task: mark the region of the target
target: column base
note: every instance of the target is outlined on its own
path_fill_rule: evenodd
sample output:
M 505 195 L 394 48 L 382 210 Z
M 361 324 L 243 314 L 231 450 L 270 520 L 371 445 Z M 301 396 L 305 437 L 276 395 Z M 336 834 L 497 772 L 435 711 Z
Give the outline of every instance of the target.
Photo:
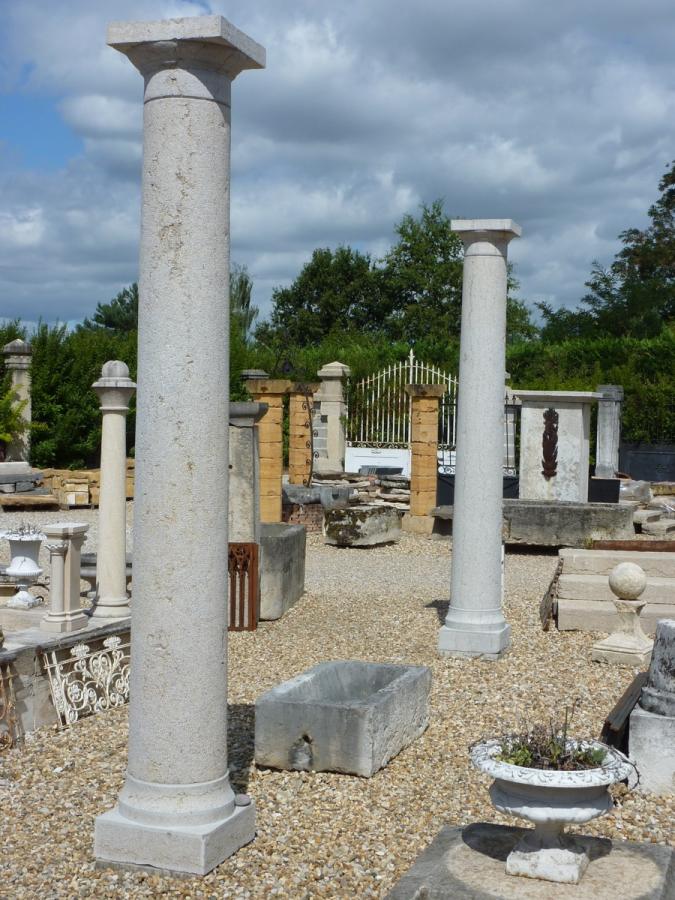
M 510 647 L 510 626 L 506 621 L 500 629 L 491 631 L 482 630 L 480 625 L 459 629 L 445 625 L 439 629 L 439 639 L 438 648 L 440 656 L 447 657 L 473 658 L 477 657 L 494 660 L 499 659 Z
M 649 666 L 653 648 L 653 641 L 648 639 L 642 640 L 634 638 L 628 639 L 622 635 L 610 635 L 609 637 L 593 644 L 590 658 L 594 661 L 645 668 Z
M 132 614 L 128 600 L 117 602 L 113 601 L 109 603 L 98 601 L 94 598 L 93 606 L 89 615 L 92 618 L 117 619 L 129 618 Z
M 87 628 L 90 620 L 88 615 L 84 611 L 80 610 L 73 613 L 60 613 L 52 614 L 48 613 L 41 621 L 40 626 L 40 630 L 62 633 L 82 630 Z
M 97 817 L 95 824 L 94 853 L 99 867 L 109 863 L 116 867 L 148 867 L 169 872 L 205 875 L 255 838 L 255 805 L 252 801 L 248 806 L 235 806 L 233 811 L 227 818 L 206 825 L 161 827 L 142 824 L 126 818 L 119 811 L 118 807 Z

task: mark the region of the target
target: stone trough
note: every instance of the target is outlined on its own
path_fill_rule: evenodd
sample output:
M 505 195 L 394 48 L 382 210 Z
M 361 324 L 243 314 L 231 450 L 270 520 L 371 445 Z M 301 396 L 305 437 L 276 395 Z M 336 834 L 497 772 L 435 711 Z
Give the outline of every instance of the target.
M 313 771 L 332 771 L 371 777 L 425 730 L 428 723 L 427 701 L 431 683 L 431 671 L 428 667 L 348 661 L 333 661 L 320 664 L 265 693 L 256 702 L 255 737 L 255 760 L 257 765 L 274 768 Z

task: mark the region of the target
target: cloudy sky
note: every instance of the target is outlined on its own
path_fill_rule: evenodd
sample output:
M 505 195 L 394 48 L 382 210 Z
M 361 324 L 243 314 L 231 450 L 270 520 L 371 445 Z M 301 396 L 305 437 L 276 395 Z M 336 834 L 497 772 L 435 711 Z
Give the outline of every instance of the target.
M 77 321 L 137 277 L 142 81 L 129 62 L 104 44 L 107 21 L 221 13 L 267 48 L 267 70 L 242 73 L 233 87 L 232 257 L 252 271 L 256 303 L 267 313 L 272 287 L 290 282 L 316 247 L 347 243 L 381 257 L 393 241 L 393 225 L 420 204 L 442 197 L 449 214 L 467 217 L 511 217 L 523 225 L 523 237 L 510 248 L 525 299 L 575 306 L 582 295 L 592 260 L 611 263 L 623 228 L 643 225 L 661 175 L 675 155 L 675 5 L 672 0 L 565 0 L 564 4 L 534 0 L 420 0 L 396 3 L 391 0 L 190 0 L 0 0 L 3 28 L 0 34 L 0 317 Z

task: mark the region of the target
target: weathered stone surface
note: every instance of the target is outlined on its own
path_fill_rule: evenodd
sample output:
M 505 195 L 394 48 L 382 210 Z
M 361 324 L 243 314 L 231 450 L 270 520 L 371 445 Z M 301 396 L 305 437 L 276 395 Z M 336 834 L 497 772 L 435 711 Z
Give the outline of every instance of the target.
M 280 618 L 304 594 L 305 570 L 306 530 L 303 525 L 278 523 L 261 523 L 260 528 L 260 599 L 259 618 L 263 620 L 272 620 Z
M 525 829 L 482 823 L 478 823 L 463 827 L 445 827 L 387 896 L 387 900 L 485 900 L 492 898 L 503 900 L 568 900 L 610 900 L 618 896 L 617 888 L 620 884 L 621 900 L 675 900 L 675 851 L 670 847 L 621 841 L 611 841 L 605 838 L 581 837 L 591 860 L 580 884 L 559 884 L 507 875 L 505 869 L 505 860 L 515 845 L 524 836 Z
M 361 506 L 352 508 L 326 510 L 324 518 L 324 527 L 323 531 L 326 543 L 343 547 L 367 547 L 399 540 L 401 529 L 399 513 L 391 507 L 373 506 Z
M 675 715 L 664 715 L 649 711 L 638 704 L 631 713 L 629 727 L 629 753 L 637 768 L 640 777 L 638 788 L 642 792 L 660 794 L 675 794 Z
M 640 705 L 644 708 L 659 715 L 675 717 L 675 618 L 660 621 L 657 626 L 653 652 L 647 684 L 643 688 L 640 701 Z
M 335 661 L 321 664 L 263 694 L 256 702 L 255 735 L 255 758 L 258 765 L 276 768 L 315 771 L 334 771 L 371 777 L 426 729 L 428 721 L 427 701 L 431 683 L 431 670 L 426 667 L 371 663 L 359 661 Z
M 623 562 L 633 562 L 640 566 L 648 577 L 671 578 L 675 579 L 675 543 L 672 552 L 610 550 L 590 550 L 570 548 L 563 548 L 559 550 L 559 559 L 563 561 L 563 574 L 580 575 L 586 574 L 607 576 L 615 566 Z
M 504 540 L 508 543 L 542 546 L 583 546 L 590 540 L 622 540 L 634 537 L 633 517 L 633 506 L 619 504 L 532 501 L 504 499 L 503 504 L 504 528 Z
M 319 502 L 325 508 L 342 508 L 347 507 L 352 490 L 349 485 L 342 486 L 328 485 L 315 485 L 308 487 L 302 485 L 284 484 L 282 491 L 284 501 L 293 504 L 305 505 Z
M 558 630 L 576 630 L 592 632 L 603 632 L 610 633 L 616 628 L 618 621 L 618 616 L 613 602 L 606 600 L 583 600 L 559 598 L 557 602 L 557 624 Z M 675 604 L 655 604 L 647 603 L 640 617 L 643 630 L 648 634 L 654 634 L 658 621 L 667 616 L 675 616 Z

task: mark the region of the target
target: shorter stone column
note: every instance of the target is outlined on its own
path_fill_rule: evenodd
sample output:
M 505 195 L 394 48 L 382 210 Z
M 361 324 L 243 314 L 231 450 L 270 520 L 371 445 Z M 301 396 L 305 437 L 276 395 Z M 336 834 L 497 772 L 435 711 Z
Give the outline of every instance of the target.
M 283 436 L 283 410 L 284 398 L 291 386 L 291 381 L 282 379 L 252 379 L 244 383 L 255 402 L 264 402 L 267 406 L 267 410 L 260 419 L 258 425 L 260 469 L 260 520 L 265 523 L 278 523 L 282 521 Z
M 313 395 L 320 385 L 316 384 L 294 383 L 291 388 L 289 402 L 289 484 L 309 486 L 313 467 L 312 409 Z
M 5 365 L 11 376 L 11 385 L 18 402 L 25 404 L 22 411 L 22 416 L 26 424 L 26 429 L 22 434 L 15 437 L 6 448 L 6 462 L 20 462 L 29 463 L 30 437 L 29 430 L 32 418 L 31 407 L 31 377 L 30 370 L 32 350 L 30 345 L 21 339 L 17 339 L 3 346 L 3 354 L 5 358 Z
M 50 610 L 42 619 L 41 626 L 43 630 L 58 632 L 70 632 L 86 628 L 90 618 L 80 606 L 80 559 L 82 546 L 86 539 L 87 524 L 56 523 L 45 526 L 43 530 L 48 541 L 47 548 L 49 550 L 52 566 L 50 588 Z
M 596 455 L 595 476 L 602 478 L 614 478 L 619 468 L 619 457 L 621 426 L 621 411 L 624 394 L 623 387 L 618 385 L 598 385 L 595 391 L 599 394 L 598 405 L 596 440 Z
M 637 768 L 640 776 L 638 788 L 641 792 L 669 795 L 675 794 L 675 620 L 665 619 L 658 621 L 648 676 L 639 701 L 630 716 L 629 733 L 629 753 Z
M 231 402 L 229 409 L 229 501 L 228 514 L 229 522 L 228 533 L 230 542 L 259 542 L 260 512 L 259 480 L 260 476 L 257 431 L 257 424 L 268 408 L 266 403 Z
M 131 615 L 126 585 L 126 419 L 129 409 L 129 401 L 136 388 L 135 383 L 130 379 L 128 366 L 123 361 L 108 361 L 103 365 L 100 379 L 92 387 L 99 397 L 102 416 L 102 425 L 98 544 L 96 582 L 96 596 L 92 616 L 100 618 L 123 618 Z
M 411 463 L 410 512 L 404 518 L 402 524 L 404 530 L 429 534 L 433 529 L 434 520 L 430 513 L 436 505 L 438 470 L 438 455 L 439 403 L 441 398 L 447 390 L 446 386 L 441 384 L 414 384 L 406 386 L 405 390 L 411 398 Z
M 322 367 L 317 374 L 320 380 L 320 385 L 314 397 L 313 426 L 319 437 L 320 446 L 316 447 L 314 462 L 315 470 L 320 473 L 344 473 L 346 443 L 345 420 L 347 409 L 344 394 L 344 383 L 351 373 L 350 368 L 345 364 L 335 361 Z
M 606 638 L 594 644 L 592 650 L 592 660 L 597 661 L 642 667 L 648 664 L 652 652 L 653 642 L 643 632 L 639 617 L 647 601 L 639 599 L 647 586 L 647 580 L 644 570 L 634 563 L 619 563 L 609 574 L 609 585 L 616 598 L 614 602 L 618 616 L 617 630 Z

